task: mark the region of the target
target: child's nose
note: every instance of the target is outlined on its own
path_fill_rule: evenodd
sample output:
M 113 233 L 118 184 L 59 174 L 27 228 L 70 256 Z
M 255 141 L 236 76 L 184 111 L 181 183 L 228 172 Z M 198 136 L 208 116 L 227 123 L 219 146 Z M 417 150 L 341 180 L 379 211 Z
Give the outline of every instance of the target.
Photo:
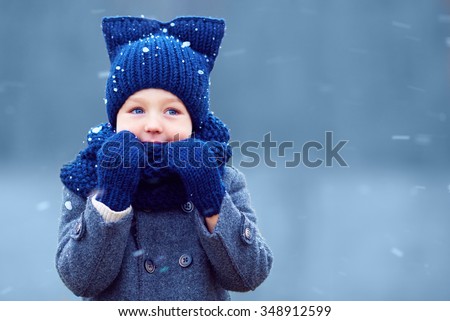
M 153 115 L 149 115 L 145 120 L 144 130 L 147 132 L 157 133 L 161 133 L 162 131 L 162 123 L 161 121 L 157 116 Z

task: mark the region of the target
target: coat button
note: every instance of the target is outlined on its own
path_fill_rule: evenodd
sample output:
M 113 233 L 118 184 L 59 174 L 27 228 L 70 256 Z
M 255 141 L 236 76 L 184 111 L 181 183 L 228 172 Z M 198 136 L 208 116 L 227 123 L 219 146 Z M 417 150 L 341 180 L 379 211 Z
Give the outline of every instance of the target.
M 184 268 L 185 268 L 191 265 L 192 261 L 192 257 L 191 256 L 187 254 L 183 254 L 179 259 L 179 265 Z
M 246 227 L 244 230 L 244 237 L 248 240 L 250 240 L 252 236 L 251 231 L 249 227 Z
M 241 238 L 242 241 L 247 244 L 251 244 L 253 243 L 255 239 L 256 231 L 250 226 L 249 226 L 248 222 L 243 224 L 245 225 L 242 227 Z
M 186 203 L 182 205 L 182 210 L 187 213 L 189 213 L 193 211 L 194 210 L 194 206 L 192 202 L 190 201 L 186 202 Z
M 153 262 L 152 260 L 148 259 L 144 262 L 145 269 L 147 272 L 151 274 L 152 273 L 155 271 L 156 267 Z
M 76 240 L 80 240 L 82 237 L 84 233 L 84 225 L 82 219 L 79 219 L 76 223 L 74 227 L 73 228 L 73 233 L 71 236 L 72 238 Z
M 82 222 L 80 221 L 78 221 L 75 226 L 75 235 L 80 235 L 82 230 Z

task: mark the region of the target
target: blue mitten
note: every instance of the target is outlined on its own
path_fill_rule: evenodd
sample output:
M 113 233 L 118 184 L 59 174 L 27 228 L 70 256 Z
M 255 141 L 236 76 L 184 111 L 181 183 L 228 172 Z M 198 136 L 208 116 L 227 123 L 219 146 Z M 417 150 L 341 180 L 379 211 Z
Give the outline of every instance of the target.
M 103 144 L 97 153 L 97 166 L 98 188 L 97 200 L 108 206 L 111 209 L 115 211 L 123 211 L 131 205 L 132 197 L 137 188 L 141 174 L 141 170 L 145 165 L 145 155 L 143 145 L 134 134 L 128 131 L 121 131 L 108 138 Z
M 219 162 L 217 160 L 217 155 L 213 152 L 214 144 L 200 140 L 191 138 L 184 140 L 175 142 L 168 144 L 168 162 L 171 169 L 178 173 L 182 180 L 188 197 L 203 216 L 209 217 L 219 213 L 222 201 L 225 194 L 225 190 L 219 170 Z

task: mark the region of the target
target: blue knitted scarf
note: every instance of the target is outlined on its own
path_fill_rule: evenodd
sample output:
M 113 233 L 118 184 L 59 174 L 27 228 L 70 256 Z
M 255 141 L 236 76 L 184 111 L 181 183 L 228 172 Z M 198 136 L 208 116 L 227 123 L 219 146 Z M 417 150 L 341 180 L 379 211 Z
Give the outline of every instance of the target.
M 148 160 L 151 160 L 142 171 L 141 178 L 137 191 L 133 196 L 132 206 L 136 209 L 147 210 L 145 209 L 159 210 L 177 208 L 188 200 L 181 178 L 170 168 L 158 166 L 163 163 L 161 149 L 160 144 L 142 143 L 147 145 L 145 149 L 148 153 Z M 80 151 L 75 160 L 63 166 L 60 172 L 60 177 L 63 184 L 70 190 L 81 197 L 86 198 L 97 190 L 97 152 L 102 146 L 106 139 L 115 134 L 115 131 L 109 123 L 103 123 L 89 131 L 87 137 L 87 146 L 84 150 Z M 228 143 L 229 136 L 225 135 L 226 141 L 214 141 L 214 151 L 220 163 L 219 171 L 223 176 L 223 168 L 228 160 L 231 156 L 231 149 Z M 214 131 L 205 131 L 209 134 L 198 135 L 205 140 L 211 141 L 214 135 Z

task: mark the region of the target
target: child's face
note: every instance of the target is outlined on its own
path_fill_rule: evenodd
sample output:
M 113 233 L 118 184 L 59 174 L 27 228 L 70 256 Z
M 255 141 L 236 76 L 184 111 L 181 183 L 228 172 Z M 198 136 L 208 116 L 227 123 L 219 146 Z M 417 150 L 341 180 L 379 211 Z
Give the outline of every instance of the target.
M 116 126 L 117 132 L 124 130 L 128 130 L 137 136 L 140 141 L 145 142 L 167 142 L 186 139 L 190 137 L 192 133 L 192 122 L 186 107 L 179 98 L 166 90 L 151 88 L 141 90 L 130 96 L 121 107 L 117 115 L 117 121 Z

